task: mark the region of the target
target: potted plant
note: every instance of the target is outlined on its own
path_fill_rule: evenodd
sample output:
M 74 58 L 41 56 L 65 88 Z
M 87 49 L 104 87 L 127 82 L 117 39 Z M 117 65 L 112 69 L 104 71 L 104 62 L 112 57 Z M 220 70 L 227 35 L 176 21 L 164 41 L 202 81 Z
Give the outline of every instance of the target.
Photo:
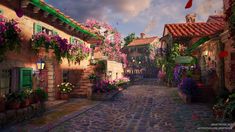
M 6 100 L 4 95 L 1 95 L 0 98 L 0 113 L 5 111 L 5 105 L 6 103 L 5 102 Z
M 42 88 L 38 88 L 33 92 L 34 98 L 34 102 L 37 103 L 39 102 L 42 103 L 47 100 L 48 96 L 48 95 L 45 90 L 41 89 Z
M 22 100 L 22 95 L 19 93 L 14 92 L 16 93 L 11 93 L 7 95 L 7 105 L 9 109 L 19 109 L 20 107 L 20 105 L 23 99 Z
M 213 113 L 216 118 L 222 118 L 224 115 L 225 106 L 224 99 L 221 99 L 221 97 L 213 107 Z
M 62 83 L 56 87 L 60 88 L 59 89 L 60 93 L 60 98 L 63 100 L 68 100 L 69 99 L 69 95 L 72 90 L 74 87 L 71 83 L 67 82 L 66 83 Z
M 90 74 L 88 78 L 89 78 L 90 82 L 95 83 L 98 79 L 99 81 L 99 77 L 95 74 L 94 73 Z
M 31 97 L 32 93 L 32 89 L 30 88 L 24 88 L 22 92 L 21 91 L 22 100 L 23 98 L 21 105 L 23 108 L 29 106 L 32 102 L 32 97 L 31 99 L 32 95 Z

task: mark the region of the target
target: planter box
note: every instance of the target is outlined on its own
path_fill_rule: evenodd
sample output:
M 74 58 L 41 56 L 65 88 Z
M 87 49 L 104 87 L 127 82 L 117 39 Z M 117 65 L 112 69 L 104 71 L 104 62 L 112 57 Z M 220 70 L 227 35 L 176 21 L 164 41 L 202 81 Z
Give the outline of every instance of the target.
M 14 125 L 16 123 L 22 122 L 22 121 L 30 119 L 37 116 L 41 116 L 44 111 L 45 113 L 44 108 L 45 110 L 44 105 L 43 103 L 34 103 L 36 104 L 32 104 L 24 108 L 20 108 L 11 110 L 7 110 L 4 112 L 0 113 L 0 128 L 7 127 L 9 125 Z
M 192 101 L 192 97 L 187 95 L 181 91 L 178 91 L 178 93 L 181 99 L 186 103 L 191 103 Z
M 108 93 L 94 93 L 91 95 L 91 99 L 93 100 L 100 101 L 105 101 L 109 100 L 115 95 L 119 93 L 121 91 L 115 90 L 113 91 L 112 91 Z

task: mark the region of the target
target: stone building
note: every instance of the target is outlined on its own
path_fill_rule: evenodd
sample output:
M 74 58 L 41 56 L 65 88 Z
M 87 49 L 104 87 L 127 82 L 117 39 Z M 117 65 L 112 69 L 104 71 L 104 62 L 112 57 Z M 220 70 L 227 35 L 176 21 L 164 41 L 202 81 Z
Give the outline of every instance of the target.
M 234 1 L 232 0 L 224 0 L 224 13 L 226 16 L 226 24 L 224 32 L 219 36 L 221 36 L 221 40 L 224 45 L 223 47 L 224 49 L 228 54 L 229 55 L 224 58 L 224 71 L 225 85 L 227 89 L 231 92 L 234 91 L 235 87 L 235 47 L 234 49 L 235 41 L 235 35 L 234 31 L 235 29 L 232 29 L 230 22 L 230 17 L 232 17 L 232 13 L 234 16 L 234 11 L 232 7 L 233 4 L 234 6 Z M 234 25 L 234 22 L 233 23 Z
M 157 37 L 146 37 L 144 33 L 140 33 L 140 38 L 135 39 L 129 44 L 125 50 L 126 50 L 128 62 L 128 65 L 126 69 L 126 74 L 131 75 L 140 75 L 144 77 L 156 77 L 157 73 L 157 70 L 155 66 L 154 65 L 154 60 L 157 46 L 159 42 L 159 38 Z
M 33 87 L 33 81 L 36 77 L 36 87 L 40 87 L 44 89 L 48 92 L 49 100 L 53 100 L 58 99 L 58 90 L 57 85 L 63 82 L 70 82 L 76 86 L 75 90 L 73 91 L 72 95 L 76 97 L 81 96 L 87 96 L 89 93 L 89 81 L 86 74 L 92 73 L 92 68 L 93 67 L 89 66 L 90 60 L 89 62 L 90 57 L 82 61 L 78 64 L 73 63 L 69 64 L 67 60 L 63 59 L 61 64 L 57 61 L 53 55 L 53 53 L 42 51 L 38 54 L 36 54 L 32 51 L 30 42 L 33 35 L 39 32 L 44 32 L 48 34 L 57 34 L 63 38 L 70 40 L 70 43 L 77 43 L 79 40 L 85 43 L 87 47 L 90 47 L 90 44 L 85 42 L 89 40 L 98 39 L 99 37 L 95 32 L 87 28 L 69 17 L 65 15 L 57 9 L 49 5 L 42 1 L 18 0 L 13 2 L 6 0 L 0 0 L 0 12 L 2 16 L 9 20 L 13 19 L 17 21 L 21 30 L 22 40 L 22 46 L 19 53 L 13 52 L 7 52 L 6 57 L 3 62 L 0 62 L 0 93 L 5 94 L 19 90 L 25 86 L 29 87 Z M 39 71 L 37 68 L 36 63 L 42 59 L 45 63 L 45 68 Z M 18 9 L 23 12 L 23 16 L 19 18 L 16 14 L 15 9 Z
M 221 45 L 220 40 L 220 33 L 222 33 L 224 29 L 224 17 L 220 15 L 209 16 L 207 22 L 196 22 L 195 18 L 195 14 L 191 14 L 186 16 L 186 23 L 182 23 L 166 24 L 164 29 L 163 38 L 161 39 L 163 47 L 170 47 L 174 43 L 180 44 L 180 50 L 181 56 L 177 58 L 177 59 L 183 56 L 190 57 L 190 56 L 196 59 L 196 63 L 200 68 L 200 81 L 204 83 L 206 88 L 212 88 L 217 95 L 220 90 L 221 86 L 223 82 L 221 76 L 223 73 L 221 69 L 222 62 L 218 55 L 222 50 L 220 46 Z M 211 81 L 212 77 L 208 75 L 210 70 L 216 71 L 217 80 L 218 84 L 212 84 L 213 81 Z M 186 63 L 187 60 L 181 60 L 182 63 Z M 188 59 L 189 61 L 193 60 Z

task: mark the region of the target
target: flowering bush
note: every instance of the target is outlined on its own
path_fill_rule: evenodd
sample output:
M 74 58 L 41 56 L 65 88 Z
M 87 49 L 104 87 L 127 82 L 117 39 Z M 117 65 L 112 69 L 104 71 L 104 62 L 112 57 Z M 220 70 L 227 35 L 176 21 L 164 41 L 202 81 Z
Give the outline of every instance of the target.
M 88 57 L 90 52 L 90 48 L 86 47 L 85 44 L 69 44 L 67 39 L 64 39 L 62 38 L 58 35 L 47 35 L 46 33 L 40 32 L 42 33 L 38 33 L 32 37 L 32 47 L 37 53 L 41 47 L 44 47 L 46 49 L 47 53 L 49 49 L 53 49 L 56 58 L 60 63 L 62 60 L 62 58 L 67 58 L 69 62 L 70 61 L 75 62 L 79 62 L 84 59 Z
M 2 61 L 4 57 L 6 52 L 9 50 L 11 51 L 19 49 L 21 41 L 20 37 L 20 33 L 21 31 L 19 27 L 17 25 L 18 23 L 16 21 L 12 20 L 10 21 L 0 21 L 0 61 Z
M 62 83 L 59 85 L 57 85 L 58 89 L 59 87 L 60 93 L 66 94 L 71 92 L 74 87 L 71 83 L 67 82 L 68 83 Z
M 196 81 L 194 81 L 191 77 L 187 77 L 182 80 L 180 85 L 179 86 L 179 90 L 186 94 L 187 95 L 192 96 L 192 97 L 197 95 L 198 94 L 198 90 L 197 86 Z
M 84 59 L 88 57 L 90 52 L 91 52 L 91 49 L 85 46 L 84 42 L 83 44 L 76 44 L 72 45 L 72 46 L 69 53 L 70 53 L 71 57 L 71 60 L 77 62 L 79 62 Z
M 97 21 L 93 19 L 88 19 L 86 22 L 86 26 L 88 27 L 96 30 L 105 37 L 105 38 L 102 44 L 99 45 L 100 52 L 101 51 L 102 51 L 104 55 L 108 56 L 109 59 L 121 62 L 125 64 L 124 66 L 126 66 L 127 62 L 126 54 L 122 53 L 121 50 L 121 34 L 114 29 L 109 25 L 106 23 Z
M 131 81 L 130 80 L 128 77 L 124 77 L 122 78 L 121 78 L 114 80 L 115 84 L 118 86 L 123 85 L 121 84 L 125 84 Z
M 98 81 L 93 87 L 93 92 L 98 93 L 106 93 L 111 91 L 117 89 L 117 87 L 114 81 L 102 80 L 100 81 Z

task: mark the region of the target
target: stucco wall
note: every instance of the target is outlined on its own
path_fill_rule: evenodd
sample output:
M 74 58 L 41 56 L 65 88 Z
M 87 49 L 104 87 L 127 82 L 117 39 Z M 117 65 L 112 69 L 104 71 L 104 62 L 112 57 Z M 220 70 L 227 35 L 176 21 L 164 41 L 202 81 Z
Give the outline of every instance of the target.
M 114 61 L 107 61 L 107 75 L 109 75 L 109 71 L 111 71 L 112 75 L 108 78 L 112 80 L 123 77 L 123 74 L 124 72 L 122 63 L 121 63 Z
M 10 20 L 11 19 L 13 19 L 17 21 L 21 30 L 22 39 L 23 41 L 21 45 L 23 45 L 22 46 L 19 53 L 13 52 L 7 52 L 6 56 L 5 61 L 1 62 L 0 65 L 0 69 L 7 69 L 15 67 L 22 67 L 33 68 L 33 70 L 36 70 L 36 62 L 42 57 L 37 55 L 32 51 L 32 50 L 29 42 L 32 37 L 34 30 L 34 23 L 40 24 L 42 26 L 55 31 L 59 34 L 58 35 L 69 40 L 70 40 L 71 35 L 68 34 L 63 31 L 52 26 L 44 22 L 33 19 L 32 18 L 28 16 L 24 16 L 20 18 L 16 16 L 16 12 L 11 9 L 5 6 L 0 4 L 0 9 L 3 10 L 3 16 Z M 81 61 L 82 62 L 76 64 L 72 63 L 69 64 L 67 60 L 63 58 L 63 62 L 59 65 L 56 60 L 52 57 L 53 64 L 54 68 L 54 77 L 53 77 L 55 82 L 53 82 L 54 87 L 56 90 L 56 85 L 57 85 L 62 82 L 62 74 L 63 70 L 67 70 L 68 69 L 75 72 L 70 72 L 70 76 L 76 77 L 76 80 L 72 80 L 74 83 L 79 80 L 79 75 L 81 71 L 81 69 L 85 69 L 89 65 L 89 61 L 90 57 L 89 55 L 88 59 Z M 90 44 L 86 43 L 87 46 L 90 47 Z

